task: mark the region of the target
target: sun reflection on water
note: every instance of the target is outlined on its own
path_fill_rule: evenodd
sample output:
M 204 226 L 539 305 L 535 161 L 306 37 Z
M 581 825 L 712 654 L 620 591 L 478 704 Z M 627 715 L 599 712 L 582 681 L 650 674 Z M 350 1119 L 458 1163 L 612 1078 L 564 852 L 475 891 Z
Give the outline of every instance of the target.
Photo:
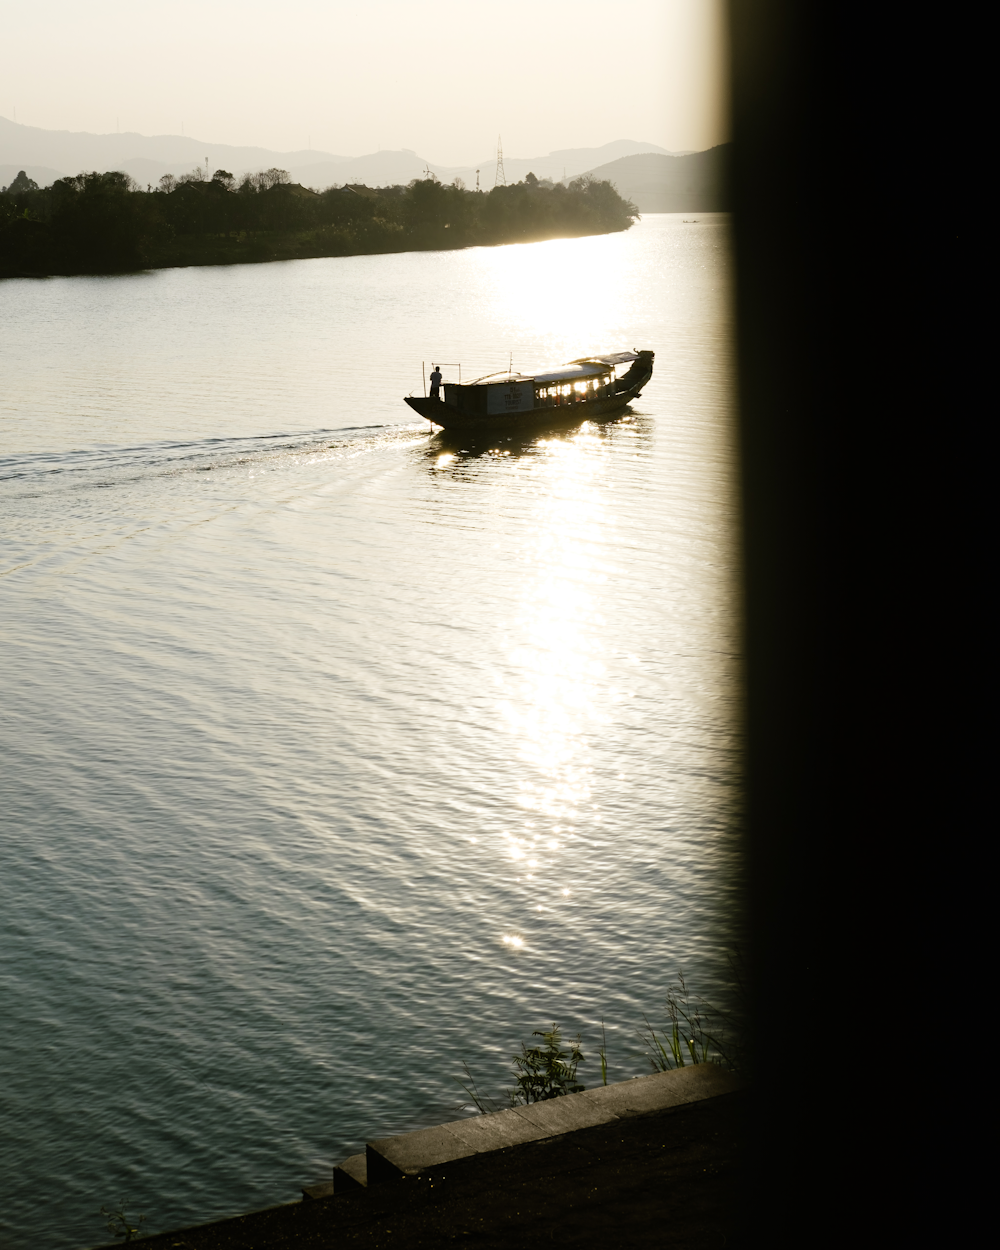
M 589 736 L 609 719 L 604 681 L 601 592 L 613 568 L 609 562 L 608 530 L 614 526 L 602 490 L 608 450 L 605 440 L 593 426 L 584 425 L 573 438 L 542 440 L 529 463 L 538 488 L 538 503 L 522 553 L 525 569 L 521 601 L 511 624 L 505 696 L 500 709 L 524 767 L 516 802 L 520 811 L 519 826 L 504 835 L 511 866 L 531 869 L 523 879 L 531 896 L 524 899 L 535 913 L 569 901 L 572 882 L 566 880 L 580 844 L 574 844 L 579 826 L 601 820 L 594 806 Z
M 587 350 L 603 350 L 598 344 L 618 341 L 619 335 L 613 332 L 614 323 L 634 324 L 631 306 L 635 296 L 622 281 L 614 235 L 588 238 L 587 263 L 581 265 L 578 247 L 571 240 L 554 240 L 527 246 L 484 250 L 478 259 L 479 279 L 500 322 L 518 327 L 520 334 L 547 343 L 550 361 L 532 360 L 533 368 L 545 363 L 558 364 Z M 531 300 L 525 300 L 526 291 L 531 290 Z

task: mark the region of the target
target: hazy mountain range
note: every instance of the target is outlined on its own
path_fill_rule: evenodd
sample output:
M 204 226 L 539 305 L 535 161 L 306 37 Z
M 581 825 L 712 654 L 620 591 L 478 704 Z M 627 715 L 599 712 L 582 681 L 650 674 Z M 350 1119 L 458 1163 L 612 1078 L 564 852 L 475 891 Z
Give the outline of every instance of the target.
M 471 189 L 476 185 L 476 166 L 449 167 L 429 162 L 410 150 L 378 152 L 352 158 L 310 149 L 282 153 L 264 148 L 209 144 L 186 136 L 145 136 L 133 133 L 96 135 L 83 132 L 52 131 L 17 124 L 0 117 L 0 188 L 9 185 L 21 168 L 41 186 L 82 170 L 125 170 L 139 183 L 155 186 L 164 172 L 178 175 L 206 162 L 209 174 L 222 167 L 234 174 L 275 167 L 287 170 L 293 181 L 315 188 L 352 183 L 373 187 L 406 183 L 431 171 L 445 182 L 461 176 Z M 529 172 L 557 181 L 587 173 L 613 182 L 622 195 L 636 203 L 641 212 L 690 212 L 726 209 L 725 170 L 728 144 L 697 153 L 672 153 L 655 145 L 631 140 L 618 140 L 599 147 L 562 150 L 530 158 L 505 157 L 504 165 L 507 182 L 517 182 Z M 479 164 L 481 188 L 488 191 L 495 184 L 496 160 L 492 155 Z
M 679 213 L 725 211 L 729 209 L 727 169 L 731 145 L 723 144 L 703 152 L 678 155 L 648 153 L 629 155 L 587 171 L 597 178 L 612 182 L 622 196 L 636 204 L 642 213 Z
M 180 174 L 207 162 L 209 173 L 220 167 L 234 174 L 275 167 L 287 170 L 293 181 L 317 188 L 350 182 L 375 186 L 404 184 L 430 170 L 445 182 L 459 176 L 474 188 L 477 165 L 448 167 L 429 161 L 410 150 L 378 152 L 354 158 L 313 150 L 279 152 L 263 148 L 213 144 L 189 137 L 173 135 L 146 136 L 135 133 L 92 134 L 84 132 L 54 131 L 22 125 L 0 117 L 0 185 L 7 186 L 21 168 L 40 185 L 48 185 L 57 178 L 87 170 L 125 170 L 139 183 L 155 185 L 164 173 Z M 530 158 L 506 157 L 505 170 L 507 182 L 520 181 L 530 170 L 539 178 L 569 179 L 600 165 L 639 153 L 675 155 L 655 144 L 620 139 L 596 148 L 568 149 Z M 495 183 L 496 155 L 488 155 L 479 164 L 481 186 L 488 191 Z

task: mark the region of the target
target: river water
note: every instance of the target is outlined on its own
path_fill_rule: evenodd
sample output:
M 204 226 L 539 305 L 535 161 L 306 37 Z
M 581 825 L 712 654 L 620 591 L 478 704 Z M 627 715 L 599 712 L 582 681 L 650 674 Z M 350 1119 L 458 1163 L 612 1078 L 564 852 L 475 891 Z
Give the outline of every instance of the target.
M 663 994 L 678 970 L 707 998 L 724 996 L 739 880 L 739 659 L 726 218 L 655 215 L 620 235 L 446 253 L 349 258 L 0 283 L 0 505 L 3 517 L 2 875 L 3 1104 L 0 1144 L 3 1245 L 76 1247 L 108 1240 L 97 1209 L 124 1196 L 154 1231 L 290 1200 L 370 1138 L 467 1114 L 462 1061 L 490 1093 L 502 1086 L 512 1050 L 551 1021 L 583 1037 L 585 1085 L 600 1079 L 594 1051 L 605 1021 L 611 1080 L 649 1071 L 636 1026 L 663 1018 Z M 461 362 L 462 378 L 635 346 L 657 351 L 655 377 L 625 419 L 480 446 L 431 437 L 400 399 L 421 390 L 421 361 Z

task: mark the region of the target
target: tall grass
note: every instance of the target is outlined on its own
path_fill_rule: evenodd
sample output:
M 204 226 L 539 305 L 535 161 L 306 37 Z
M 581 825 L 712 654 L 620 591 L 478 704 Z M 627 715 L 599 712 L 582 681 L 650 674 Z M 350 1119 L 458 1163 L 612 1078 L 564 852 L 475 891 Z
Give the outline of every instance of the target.
M 686 1066 L 685 1050 L 691 1063 L 721 1062 L 721 1058 L 713 1047 L 713 1038 L 705 1029 L 711 1025 L 699 1002 L 692 1005 L 683 975 L 679 973 L 677 984 L 667 989 L 666 1006 L 669 1023 L 658 1033 L 644 1014 L 645 1028 L 636 1031 L 646 1048 L 653 1071 L 668 1071 Z
M 683 974 L 678 973 L 677 982 L 666 991 L 667 1022 L 657 1031 L 644 1014 L 645 1028 L 638 1031 L 654 1071 L 669 1071 L 693 1064 L 712 1062 L 738 1072 L 747 1073 L 751 1050 L 749 1032 L 749 1009 L 746 968 L 741 951 L 729 956 L 729 963 L 734 985 L 733 993 L 734 1005 L 731 1010 L 723 1010 L 690 993 Z

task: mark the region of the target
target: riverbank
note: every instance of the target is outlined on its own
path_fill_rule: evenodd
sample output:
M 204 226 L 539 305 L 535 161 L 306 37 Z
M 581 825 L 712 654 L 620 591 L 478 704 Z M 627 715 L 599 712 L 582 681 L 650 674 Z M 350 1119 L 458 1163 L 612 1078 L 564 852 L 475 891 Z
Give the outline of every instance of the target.
M 41 190 L 22 178 L 0 200 L 0 278 L 131 272 L 150 269 L 464 248 L 609 233 L 629 229 L 639 212 L 607 182 L 581 179 L 567 187 L 528 181 L 482 194 L 428 180 L 399 188 L 335 187 L 323 192 L 288 183 L 283 171 L 273 170 L 274 178 L 235 184 L 226 172 L 155 190 L 141 191 L 124 173 L 83 174 Z
M 461 242 L 416 246 L 410 241 L 383 238 L 365 247 L 335 228 L 298 232 L 235 232 L 230 236 L 182 236 L 147 248 L 141 263 L 120 266 L 112 264 L 79 264 L 66 260 L 44 261 L 37 253 L 49 251 L 51 241 L 36 234 L 19 239 L 11 257 L 0 257 L 0 279 L 112 274 L 189 267 L 265 263 L 275 261 L 394 254 L 416 251 L 453 251 L 477 244 Z M 586 237 L 608 231 L 582 230 L 578 232 L 535 233 L 496 241 L 485 241 L 479 246 L 496 246 L 511 242 L 540 242 L 556 238 Z M 17 228 L 24 236 L 35 229 L 33 222 L 23 226 L 18 223 Z
M 369 1144 L 368 1160 L 382 1159 L 367 1188 L 350 1184 L 331 1195 L 143 1239 L 148 1250 L 234 1250 L 238 1247 L 391 1246 L 409 1250 L 426 1250 L 454 1242 L 515 1250 L 551 1245 L 582 1248 L 651 1245 L 701 1250 L 740 1244 L 740 1128 L 746 1096 L 734 1075 L 703 1065 L 568 1097 Z M 540 1137 L 510 1145 L 511 1117 L 520 1115 L 519 1136 L 527 1123 Z M 461 1150 L 453 1130 L 478 1140 L 479 1149 L 458 1157 L 443 1157 Z M 581 1126 L 544 1136 L 546 1129 L 575 1122 Z

